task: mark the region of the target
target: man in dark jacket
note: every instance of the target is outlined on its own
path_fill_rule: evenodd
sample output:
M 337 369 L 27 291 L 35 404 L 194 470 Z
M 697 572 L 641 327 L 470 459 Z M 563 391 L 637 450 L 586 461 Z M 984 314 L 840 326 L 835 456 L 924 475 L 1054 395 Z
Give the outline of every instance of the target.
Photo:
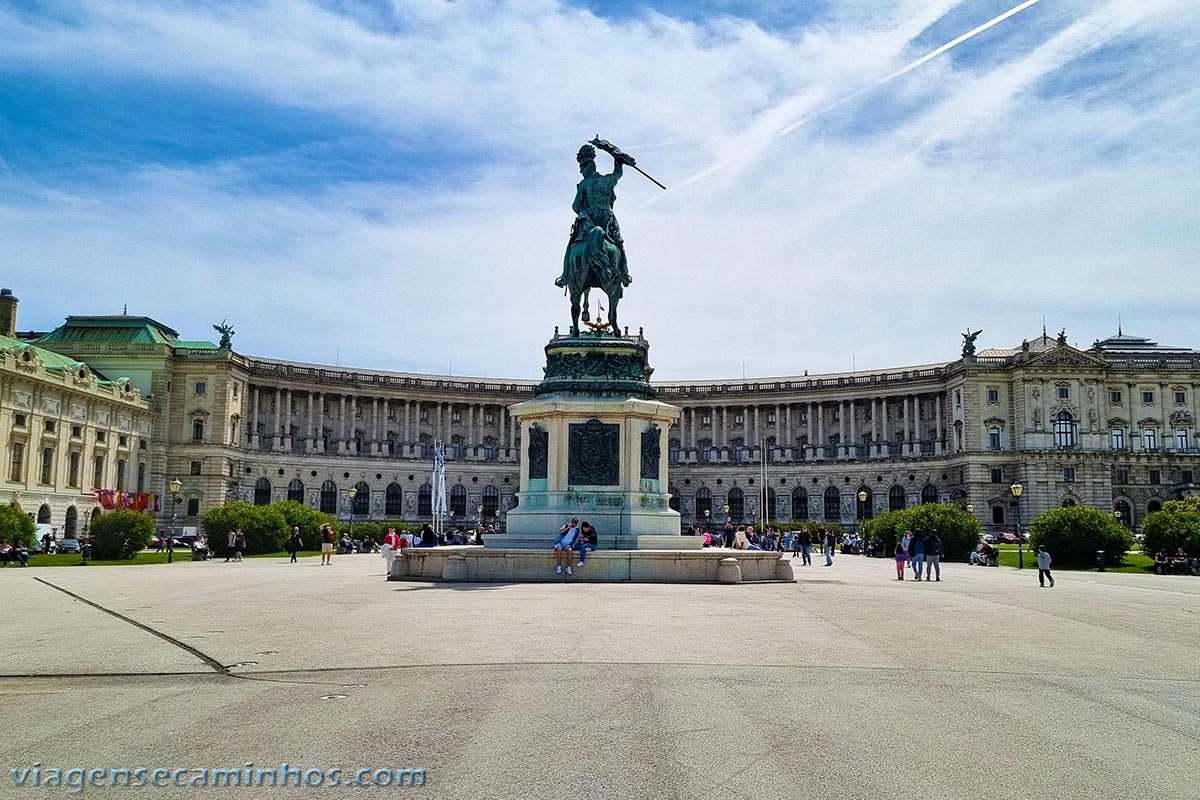
M 936 581 L 940 582 L 940 559 L 943 553 L 943 544 L 935 528 L 925 539 L 924 546 L 926 570 L 926 582 L 930 579 L 931 572 L 936 572 Z

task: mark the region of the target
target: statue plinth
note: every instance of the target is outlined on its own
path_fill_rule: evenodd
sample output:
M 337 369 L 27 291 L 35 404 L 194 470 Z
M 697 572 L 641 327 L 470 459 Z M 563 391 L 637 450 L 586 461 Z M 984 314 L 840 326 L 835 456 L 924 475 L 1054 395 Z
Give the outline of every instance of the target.
M 703 544 L 701 538 L 680 536 L 680 515 L 670 507 L 667 474 L 669 429 L 681 413 L 678 408 L 654 399 L 654 388 L 649 384 L 648 343 L 643 337 L 618 337 L 589 334 L 573 337 L 556 337 L 546 347 L 545 377 L 535 390 L 535 398 L 510 407 L 510 414 L 521 427 L 522 441 L 519 505 L 507 513 L 505 534 L 489 537 L 488 547 L 544 549 L 551 547 L 559 528 L 572 517 L 591 522 L 599 533 L 601 549 L 697 549 Z

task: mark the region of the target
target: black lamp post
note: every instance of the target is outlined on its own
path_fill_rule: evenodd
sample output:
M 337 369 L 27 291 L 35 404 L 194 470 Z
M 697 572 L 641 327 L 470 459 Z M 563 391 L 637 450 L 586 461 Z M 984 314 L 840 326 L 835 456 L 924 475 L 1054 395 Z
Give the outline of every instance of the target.
M 705 525 L 705 529 L 706 531 L 711 529 L 710 521 L 711 513 L 711 509 L 706 508 L 704 511 Z
M 177 515 L 177 506 L 179 502 L 179 494 L 183 485 L 177 477 L 168 484 L 168 488 L 171 498 L 171 515 L 170 526 L 167 545 L 167 563 L 173 563 L 173 546 L 175 535 L 175 527 Z
M 1016 533 L 1018 540 L 1018 568 L 1023 570 L 1023 541 L 1021 538 L 1021 529 L 1020 498 L 1023 492 L 1023 486 L 1019 483 L 1015 483 L 1010 486 L 1010 491 L 1013 495 L 1016 514 Z
M 868 499 L 868 494 L 865 490 L 861 490 L 857 493 L 858 509 L 856 528 L 856 533 L 858 527 L 867 517 L 867 512 L 866 503 Z

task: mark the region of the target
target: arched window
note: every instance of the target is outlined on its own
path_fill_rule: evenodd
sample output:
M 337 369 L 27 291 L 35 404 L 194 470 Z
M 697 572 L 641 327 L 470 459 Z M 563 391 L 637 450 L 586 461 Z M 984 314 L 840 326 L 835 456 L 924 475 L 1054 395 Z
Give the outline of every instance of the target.
M 921 491 L 921 503 L 926 504 L 937 503 L 938 501 L 937 487 L 932 484 L 926 484 Z
M 370 512 L 370 503 L 371 491 L 369 485 L 364 482 L 358 482 L 355 486 L 356 493 L 352 503 L 353 507 L 352 511 L 355 516 L 367 516 Z
M 868 520 L 873 518 L 873 496 L 870 488 L 864 485 L 859 487 L 856 493 L 856 518 L 859 520 Z M 865 493 L 865 499 L 862 497 Z
M 51 510 L 49 506 L 44 503 L 39 509 L 37 515 L 37 523 L 42 524 L 49 524 L 51 519 Z
M 1070 413 L 1066 411 L 1061 411 L 1056 415 L 1054 423 L 1054 438 L 1056 447 L 1066 448 L 1067 447 L 1074 447 L 1076 443 L 1076 434 L 1077 426 Z
M 808 494 L 806 489 L 799 487 L 792 491 L 792 509 L 791 518 L 795 521 L 804 521 L 808 520 Z
M 764 520 L 778 520 L 777 505 L 777 497 L 774 489 L 768 487 L 766 491 L 766 508 L 764 514 Z
M 287 495 L 287 500 L 302 503 L 304 502 L 304 485 L 302 481 L 298 479 L 294 479 L 288 484 Z
M 271 503 L 272 487 L 270 481 L 265 476 L 256 481 L 254 489 L 254 505 L 267 505 Z
M 449 497 L 449 511 L 453 514 L 455 518 L 464 521 L 467 519 L 467 490 L 460 483 L 450 488 Z
M 338 490 L 336 485 L 333 481 L 327 480 L 322 484 L 320 496 L 320 505 L 319 510 L 324 513 L 334 514 L 337 513 Z
M 840 519 L 840 495 L 839 490 L 835 487 L 828 487 L 824 492 L 823 500 L 824 510 L 824 520 L 830 522 L 838 522 Z
M 1062 501 L 1062 507 L 1066 508 L 1069 507 L 1075 507 L 1078 503 L 1072 498 L 1068 497 Z
M 889 490 L 888 496 L 889 506 L 889 511 L 894 511 L 903 510 L 906 506 L 906 497 L 904 488 L 900 485 L 893 485 Z
M 712 509 L 712 494 L 710 489 L 703 487 L 696 492 L 696 519 L 711 519 Z
M 677 488 L 673 486 L 668 488 L 669 496 L 669 508 L 677 512 L 679 511 L 680 507 L 678 492 Z
M 500 495 L 499 491 L 495 486 L 489 485 L 483 488 L 481 498 L 481 504 L 483 507 L 482 516 L 487 519 L 495 519 L 498 515 Z
M 1162 505 L 1160 501 L 1156 500 L 1151 500 L 1147 505 L 1147 513 L 1152 513 L 1156 512 L 1161 511 Z
M 1132 527 L 1132 513 L 1130 504 L 1124 499 L 1115 501 L 1114 505 L 1114 509 L 1119 516 L 1120 523 L 1126 527 Z
M 78 512 L 76 506 L 72 506 L 67 509 L 65 520 L 64 535 L 67 538 L 76 538 L 78 516 Z
M 424 517 L 428 517 L 432 516 L 432 486 L 428 484 L 423 484 L 418 491 L 418 516 Z
M 729 519 L 735 523 L 739 523 L 743 520 L 744 514 L 744 495 L 741 489 L 737 488 L 733 488 L 729 490 L 726 501 L 729 508 Z
M 393 482 L 386 487 L 385 494 L 385 516 L 390 517 L 400 517 L 403 513 L 403 494 L 401 486 Z

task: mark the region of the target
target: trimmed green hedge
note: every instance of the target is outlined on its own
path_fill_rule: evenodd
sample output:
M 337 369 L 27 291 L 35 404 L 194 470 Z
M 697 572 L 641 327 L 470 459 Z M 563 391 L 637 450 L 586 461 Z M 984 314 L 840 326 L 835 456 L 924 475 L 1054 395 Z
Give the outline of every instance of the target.
M 243 502 L 237 502 L 211 508 L 203 515 L 202 526 L 212 552 L 221 554 L 227 545 L 228 532 L 240 529 L 247 540 L 244 554 L 272 553 L 282 551 L 290 532 L 285 516 L 275 504 L 258 506 Z
M 1095 508 L 1075 506 L 1050 509 L 1038 515 L 1029 526 L 1030 549 L 1036 551 L 1038 546 L 1044 546 L 1055 564 L 1080 567 L 1095 565 L 1096 551 L 1104 549 L 1108 565 L 1120 566 L 1133 543 L 1132 533 L 1116 521 L 1110 513 Z
M 936 529 L 944 547 L 943 559 L 948 561 L 967 560 L 971 551 L 978 547 L 981 539 L 981 525 L 972 515 L 955 505 L 944 503 L 927 503 L 900 510 L 887 512 L 864 523 L 862 532 L 866 538 L 878 537 L 884 544 L 885 554 L 890 554 L 906 530 L 922 531 L 927 535 Z
M 1151 556 L 1160 551 L 1173 556 L 1182 546 L 1190 557 L 1200 557 L 1200 497 L 1190 497 L 1185 499 L 1167 501 L 1161 510 L 1149 514 L 1143 522 L 1142 531 L 1145 537 L 1142 547 L 1143 552 Z
M 90 523 L 89 536 L 93 558 L 107 560 L 120 560 L 131 559 L 139 552 L 148 547 L 155 530 L 154 519 L 148 514 L 127 510 L 116 510 L 102 514 Z
M 5 540 L 14 545 L 21 541 L 29 548 L 34 547 L 36 536 L 36 524 L 30 515 L 11 505 L 0 505 L 0 539 Z

